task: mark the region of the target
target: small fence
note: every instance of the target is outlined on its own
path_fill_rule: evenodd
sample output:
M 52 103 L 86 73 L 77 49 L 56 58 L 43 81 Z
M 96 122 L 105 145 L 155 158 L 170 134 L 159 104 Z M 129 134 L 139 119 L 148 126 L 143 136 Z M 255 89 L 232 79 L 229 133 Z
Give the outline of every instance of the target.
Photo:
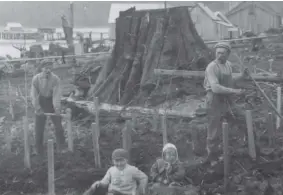
M 93 148 L 95 167 L 98 168 L 102 168 L 100 156 L 100 126 L 99 117 L 102 103 L 98 102 L 98 98 L 94 98 L 95 120 L 91 125 L 92 129 L 92 134 Z M 48 146 L 48 193 L 54 195 L 55 193 L 54 163 L 54 143 L 53 139 L 49 139 L 47 144 Z M 136 114 L 132 114 L 131 118 L 127 118 L 125 125 L 122 131 L 122 147 L 131 153 L 132 143 L 132 135 L 133 129 L 136 124 Z M 253 125 L 252 112 L 251 110 L 246 110 L 246 119 L 247 131 L 248 145 L 249 155 L 253 160 L 257 157 L 255 144 L 257 140 L 255 140 Z M 228 136 L 229 132 L 228 124 L 226 122 L 222 124 L 223 138 L 224 166 L 224 185 L 227 186 L 228 184 L 228 178 L 230 174 L 228 145 L 229 146 Z M 31 169 L 30 152 L 30 142 L 28 130 L 28 121 L 25 115 L 23 118 L 24 140 L 24 167 Z M 274 116 L 272 113 L 268 113 L 268 128 L 269 143 L 270 147 L 274 147 L 274 142 L 276 134 L 276 130 L 280 127 L 281 120 L 281 116 L 277 116 L 276 123 L 276 127 L 273 122 Z M 167 118 L 166 114 L 160 116 L 157 112 L 153 117 L 152 122 L 153 128 L 158 128 L 159 121 L 161 121 L 162 138 L 164 146 L 168 142 L 167 127 Z M 67 108 L 66 114 L 61 114 L 62 118 L 67 121 L 67 131 L 68 149 L 70 152 L 74 152 L 74 148 L 73 139 L 74 141 L 71 117 L 71 110 Z M 281 112 L 281 87 L 277 87 L 277 109 L 280 114 Z M 47 118 L 48 117 L 55 114 L 47 114 Z

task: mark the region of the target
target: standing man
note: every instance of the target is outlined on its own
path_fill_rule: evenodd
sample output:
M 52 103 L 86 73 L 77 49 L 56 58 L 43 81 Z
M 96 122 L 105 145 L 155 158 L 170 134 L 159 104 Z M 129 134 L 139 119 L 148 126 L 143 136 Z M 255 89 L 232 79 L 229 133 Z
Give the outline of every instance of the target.
M 222 128 L 222 123 L 221 119 L 229 114 L 233 116 L 238 115 L 244 115 L 238 111 L 231 101 L 231 95 L 239 95 L 245 92 L 241 89 L 234 89 L 233 87 L 234 83 L 238 81 L 247 77 L 248 69 L 245 69 L 240 77 L 234 78 L 232 76 L 232 71 L 231 62 L 227 61 L 231 51 L 230 43 L 223 42 L 215 45 L 216 53 L 216 59 L 209 64 L 206 69 L 205 72 L 204 86 L 207 93 L 206 98 L 206 103 L 208 118 L 207 139 L 207 143 L 208 161 L 216 160 L 218 151 L 219 141 L 219 134 Z
M 32 103 L 35 109 L 35 115 L 36 113 L 35 122 L 35 127 L 36 149 L 38 154 L 43 154 L 43 145 L 44 129 L 46 121 L 46 117 L 43 113 L 55 113 L 58 115 L 60 115 L 61 105 L 61 94 L 60 79 L 58 76 L 51 72 L 52 64 L 46 62 L 42 62 L 41 67 L 42 71 L 34 76 L 32 80 L 31 95 L 32 99 Z M 62 151 L 65 140 L 64 135 L 64 131 L 61 122 L 61 116 L 50 116 L 55 127 L 56 135 L 56 140 L 58 149 Z

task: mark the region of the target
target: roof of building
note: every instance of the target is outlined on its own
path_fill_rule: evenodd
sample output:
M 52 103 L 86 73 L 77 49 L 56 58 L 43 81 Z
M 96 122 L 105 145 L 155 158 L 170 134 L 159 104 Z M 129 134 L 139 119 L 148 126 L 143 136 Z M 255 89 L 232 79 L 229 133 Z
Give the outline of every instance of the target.
M 242 10 L 244 10 L 248 8 L 253 5 L 254 5 L 259 8 L 270 14 L 275 15 L 279 15 L 277 16 L 281 15 L 276 11 L 269 5 L 268 6 L 267 2 L 254 1 L 244 1 L 240 3 L 228 12 L 227 12 L 226 16 L 229 16 L 234 14 Z
M 206 6 L 202 3 L 196 3 L 196 6 L 200 8 L 210 19 L 211 17 L 211 20 L 219 24 L 229 27 L 234 27 L 234 25 L 220 12 L 216 12 L 214 13 L 210 8 Z
M 219 20 L 219 19 L 210 8 L 206 6 L 202 3 L 196 3 L 197 6 L 202 9 L 205 14 L 213 20 Z
M 216 14 L 215 15 L 223 21 L 227 23 L 232 25 L 233 27 L 233 25 L 227 17 L 222 13 L 218 11 L 214 13 Z
M 8 27 L 17 27 L 22 28 L 22 25 L 19 23 L 13 22 L 9 22 L 5 25 Z
M 164 9 L 165 7 L 165 6 L 164 2 L 160 3 L 112 3 L 110 9 L 108 20 L 108 23 L 116 23 L 116 18 L 120 17 L 119 16 L 120 11 L 125 11 L 133 7 L 135 7 L 136 10 L 143 10 L 160 9 Z M 171 5 L 167 3 L 166 7 L 172 7 Z

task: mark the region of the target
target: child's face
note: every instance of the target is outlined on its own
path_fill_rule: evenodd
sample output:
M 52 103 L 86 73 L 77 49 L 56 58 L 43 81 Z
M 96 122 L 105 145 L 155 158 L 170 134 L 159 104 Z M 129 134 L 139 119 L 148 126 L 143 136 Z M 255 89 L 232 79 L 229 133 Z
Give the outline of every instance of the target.
M 164 157 L 165 161 L 169 162 L 170 163 L 174 163 L 177 159 L 177 154 L 175 149 L 169 148 L 164 152 Z
M 127 160 L 123 158 L 119 159 L 114 159 L 113 162 L 114 166 L 118 168 L 119 170 L 123 170 L 125 167 L 127 163 Z

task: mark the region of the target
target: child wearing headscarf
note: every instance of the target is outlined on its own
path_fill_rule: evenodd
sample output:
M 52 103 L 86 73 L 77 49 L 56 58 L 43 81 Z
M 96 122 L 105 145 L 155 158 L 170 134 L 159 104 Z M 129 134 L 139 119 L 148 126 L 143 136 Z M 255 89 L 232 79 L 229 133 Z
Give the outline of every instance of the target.
M 109 168 L 105 175 L 103 179 L 94 183 L 91 187 L 84 195 L 94 195 L 97 188 L 100 187 L 108 187 L 108 195 L 136 195 L 138 191 L 140 195 L 141 194 L 145 194 L 146 187 L 148 182 L 148 178 L 145 173 L 144 173 L 134 166 L 128 165 L 128 152 L 123 149 L 117 149 L 113 151 L 112 156 L 113 166 Z
M 179 160 L 178 156 L 178 152 L 176 146 L 170 143 L 168 143 L 163 147 L 162 154 L 162 158 L 157 160 L 153 165 L 151 168 L 150 175 L 152 182 L 155 183 L 163 185 L 180 185 L 181 182 L 184 181 L 185 177 L 185 170 L 182 164 Z

